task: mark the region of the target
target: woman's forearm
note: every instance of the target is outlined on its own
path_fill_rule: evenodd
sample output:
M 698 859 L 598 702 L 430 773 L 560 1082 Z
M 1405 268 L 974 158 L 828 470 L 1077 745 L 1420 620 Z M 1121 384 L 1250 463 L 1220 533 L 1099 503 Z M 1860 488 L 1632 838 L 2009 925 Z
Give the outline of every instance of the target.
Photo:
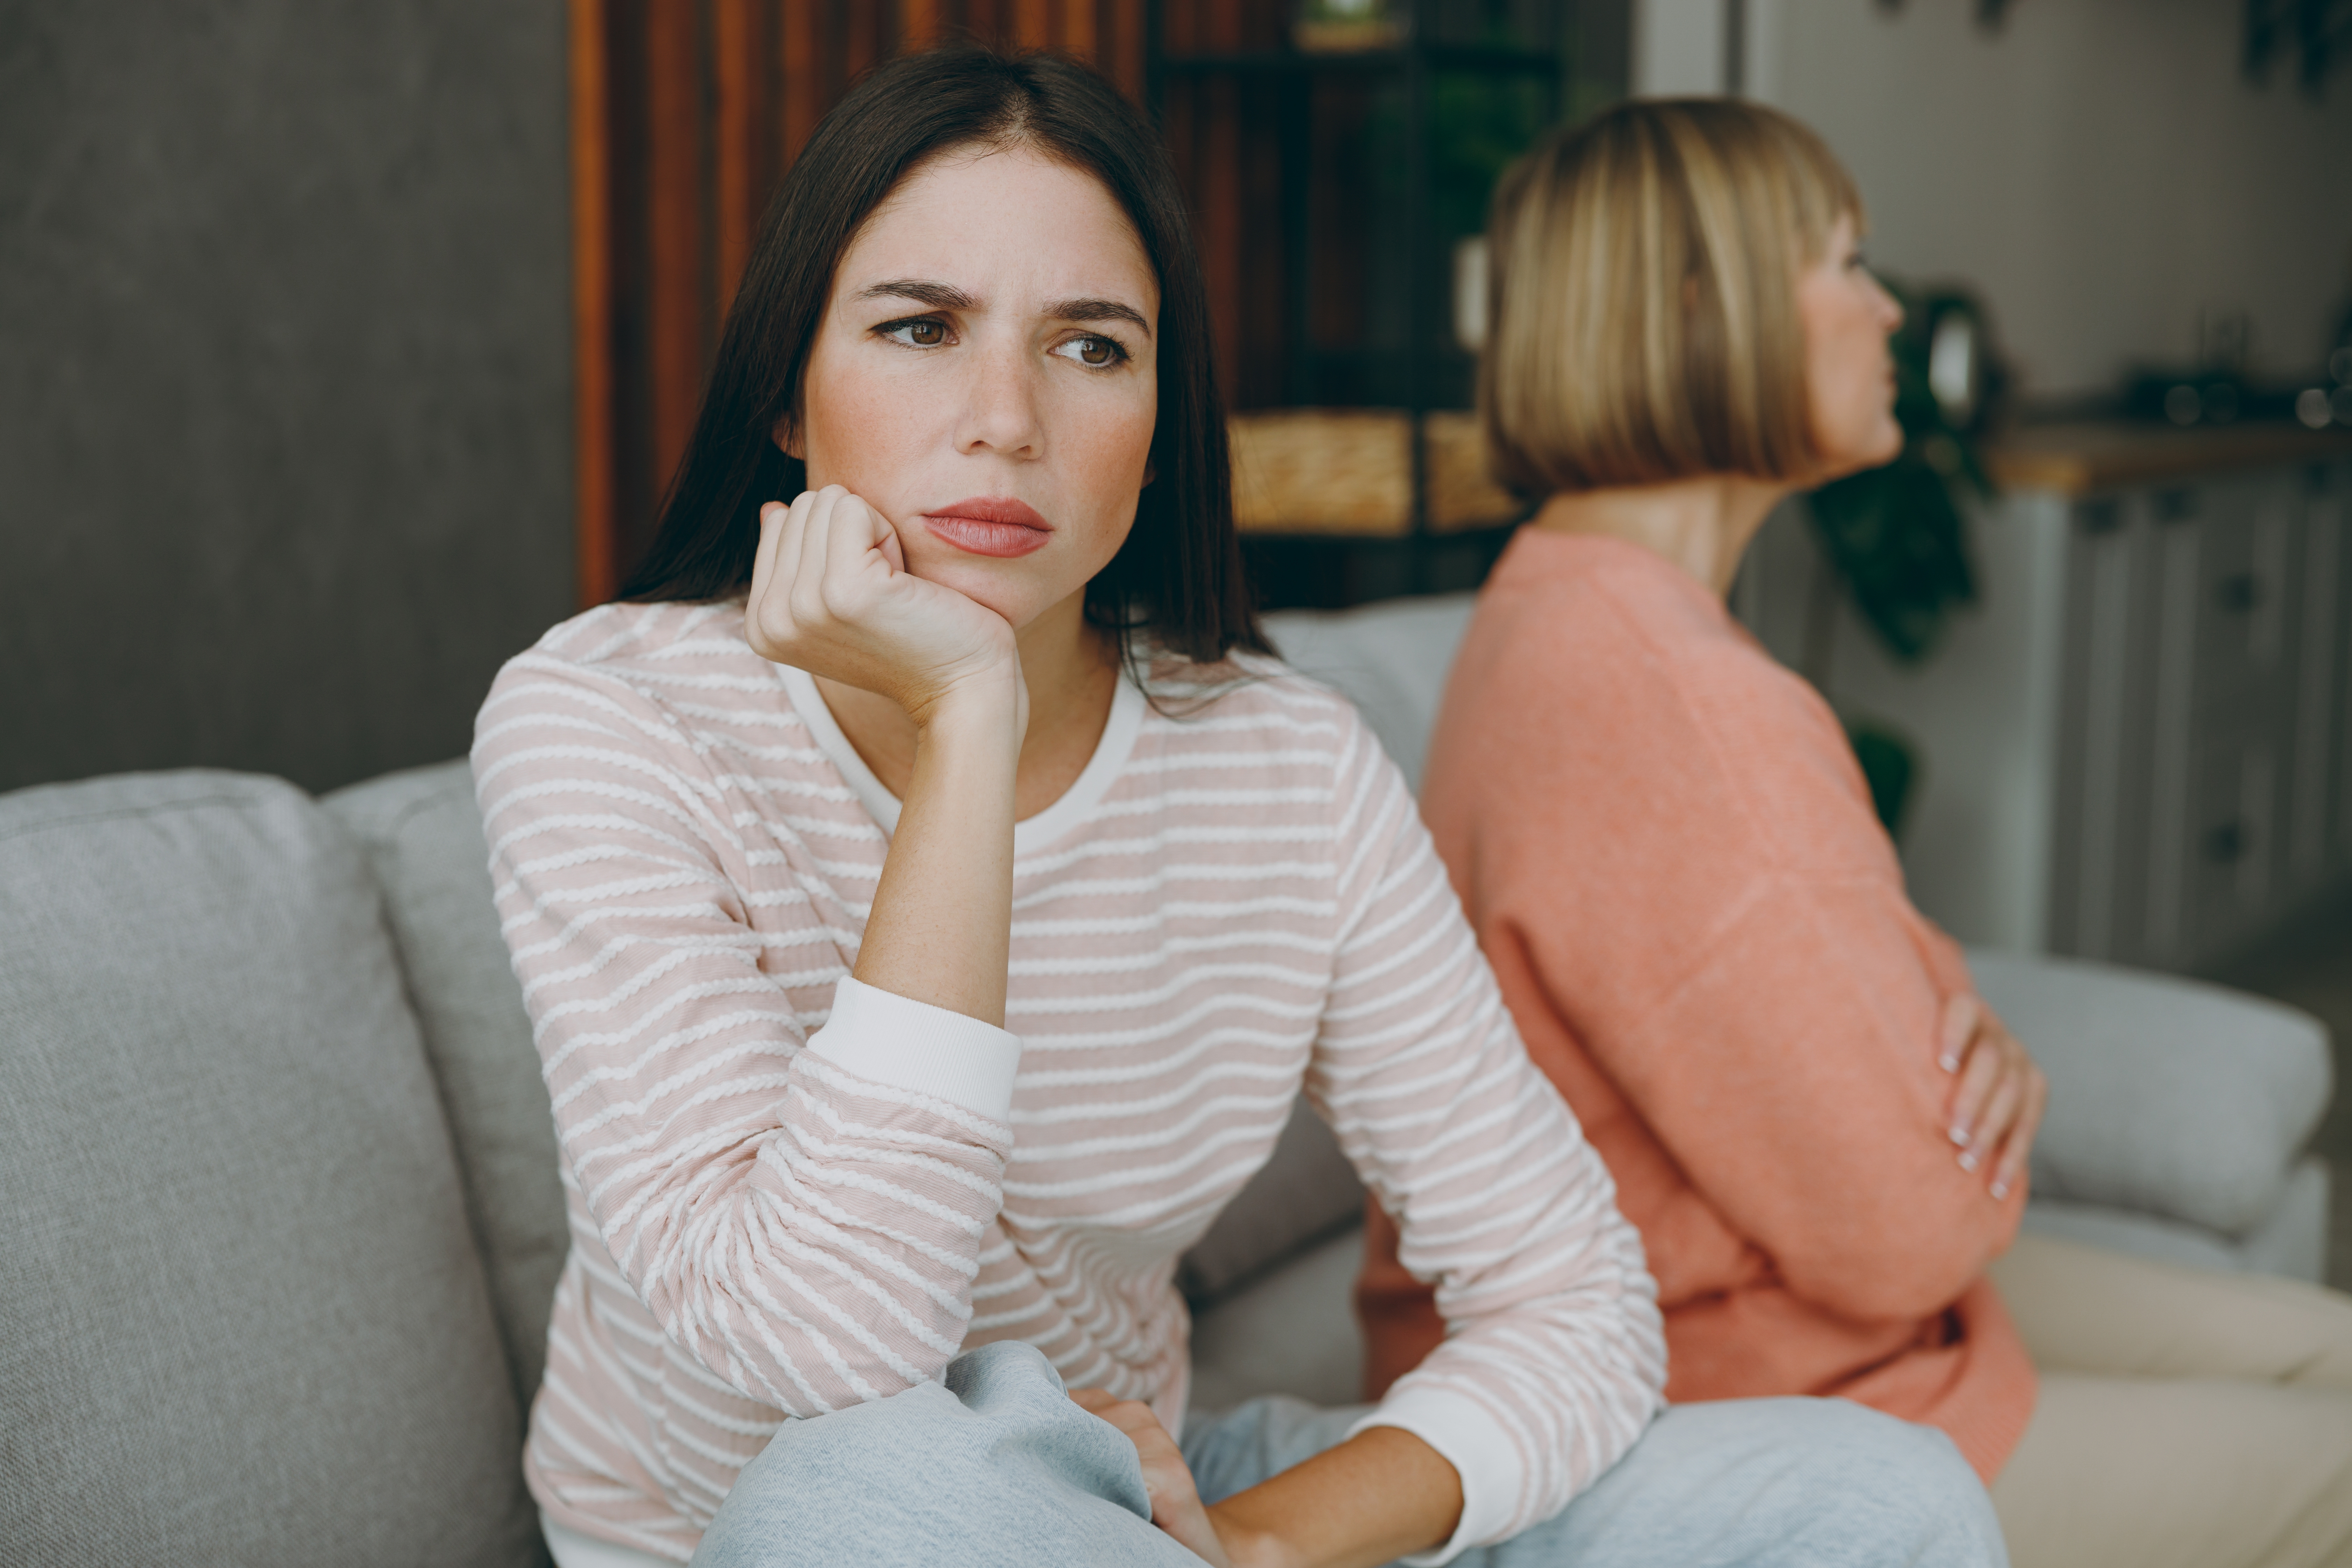
M 860 983 L 1002 1026 L 1005 1016 L 1016 770 L 1022 738 L 1021 687 L 1018 667 L 1010 666 L 962 682 L 920 716 L 913 769 L 853 972 Z
M 1437 1546 L 1451 1537 L 1462 1514 L 1461 1480 L 1453 1465 L 1420 1437 L 1399 1427 L 1374 1426 L 1281 1474 L 1222 1501 L 1209 1510 L 1236 1568 L 1364 1568 Z

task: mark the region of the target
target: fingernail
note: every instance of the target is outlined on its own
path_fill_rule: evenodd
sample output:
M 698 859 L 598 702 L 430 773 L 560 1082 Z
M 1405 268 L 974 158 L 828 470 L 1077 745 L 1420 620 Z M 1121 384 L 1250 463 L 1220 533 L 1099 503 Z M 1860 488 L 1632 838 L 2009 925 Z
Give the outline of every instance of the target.
M 1950 1072 L 1956 1070 L 1958 1064 L 1958 1059 L 1956 1054 L 1946 1054 L 1939 1058 L 1939 1065 L 1944 1071 Z
M 1955 1123 L 1948 1131 L 1948 1136 L 1955 1144 L 1965 1147 L 1969 1142 L 1969 1131 L 1965 1123 Z
M 1979 1157 L 1976 1150 L 1971 1149 L 1963 1151 L 1958 1157 L 1958 1163 L 1964 1170 L 1973 1172 L 1979 1164 Z
M 1991 1196 L 1997 1200 L 2005 1199 L 2009 1189 L 2008 1184 L 2005 1181 L 1996 1180 L 1990 1187 Z

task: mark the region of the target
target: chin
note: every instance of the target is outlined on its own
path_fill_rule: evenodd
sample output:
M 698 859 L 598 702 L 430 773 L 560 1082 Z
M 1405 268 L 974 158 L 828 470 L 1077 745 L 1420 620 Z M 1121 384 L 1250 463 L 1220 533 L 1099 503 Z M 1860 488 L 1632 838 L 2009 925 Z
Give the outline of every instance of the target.
M 909 570 L 914 575 L 951 589 L 1001 616 L 1018 632 L 1066 595 L 1028 561 L 985 561 L 951 552 L 945 558 L 928 552 L 909 562 Z
M 1901 454 L 1905 441 L 1900 426 L 1890 419 L 1882 428 L 1874 431 L 1867 438 L 1852 444 L 1844 454 L 1844 460 L 1834 465 L 1838 477 L 1878 468 L 1893 461 Z

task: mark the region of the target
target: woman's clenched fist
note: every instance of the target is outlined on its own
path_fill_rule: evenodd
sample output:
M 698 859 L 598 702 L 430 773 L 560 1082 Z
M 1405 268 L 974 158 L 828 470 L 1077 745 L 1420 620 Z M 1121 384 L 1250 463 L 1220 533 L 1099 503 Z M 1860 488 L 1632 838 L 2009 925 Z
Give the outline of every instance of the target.
M 746 636 L 751 647 L 767 659 L 888 697 L 921 726 L 961 691 L 1002 693 L 1009 681 L 1024 729 L 1026 700 L 1013 627 L 1000 615 L 961 594 L 908 573 L 901 542 L 891 523 L 866 502 L 837 485 L 800 495 L 789 507 L 772 501 L 761 510 L 761 538 L 746 607 Z

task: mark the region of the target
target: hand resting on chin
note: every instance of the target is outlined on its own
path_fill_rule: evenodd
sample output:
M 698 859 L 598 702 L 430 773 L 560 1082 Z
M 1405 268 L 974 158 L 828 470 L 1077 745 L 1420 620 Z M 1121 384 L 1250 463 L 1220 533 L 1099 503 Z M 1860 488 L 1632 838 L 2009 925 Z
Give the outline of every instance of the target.
M 1003 616 L 956 590 L 909 574 L 897 530 L 877 510 L 839 485 L 803 493 L 789 506 L 771 501 L 761 510 L 761 538 L 746 608 L 746 640 L 763 658 L 890 698 L 920 727 L 966 692 L 998 693 L 1008 679 L 1013 688 L 1015 735 L 1026 729 L 1027 696 L 1013 628 Z

